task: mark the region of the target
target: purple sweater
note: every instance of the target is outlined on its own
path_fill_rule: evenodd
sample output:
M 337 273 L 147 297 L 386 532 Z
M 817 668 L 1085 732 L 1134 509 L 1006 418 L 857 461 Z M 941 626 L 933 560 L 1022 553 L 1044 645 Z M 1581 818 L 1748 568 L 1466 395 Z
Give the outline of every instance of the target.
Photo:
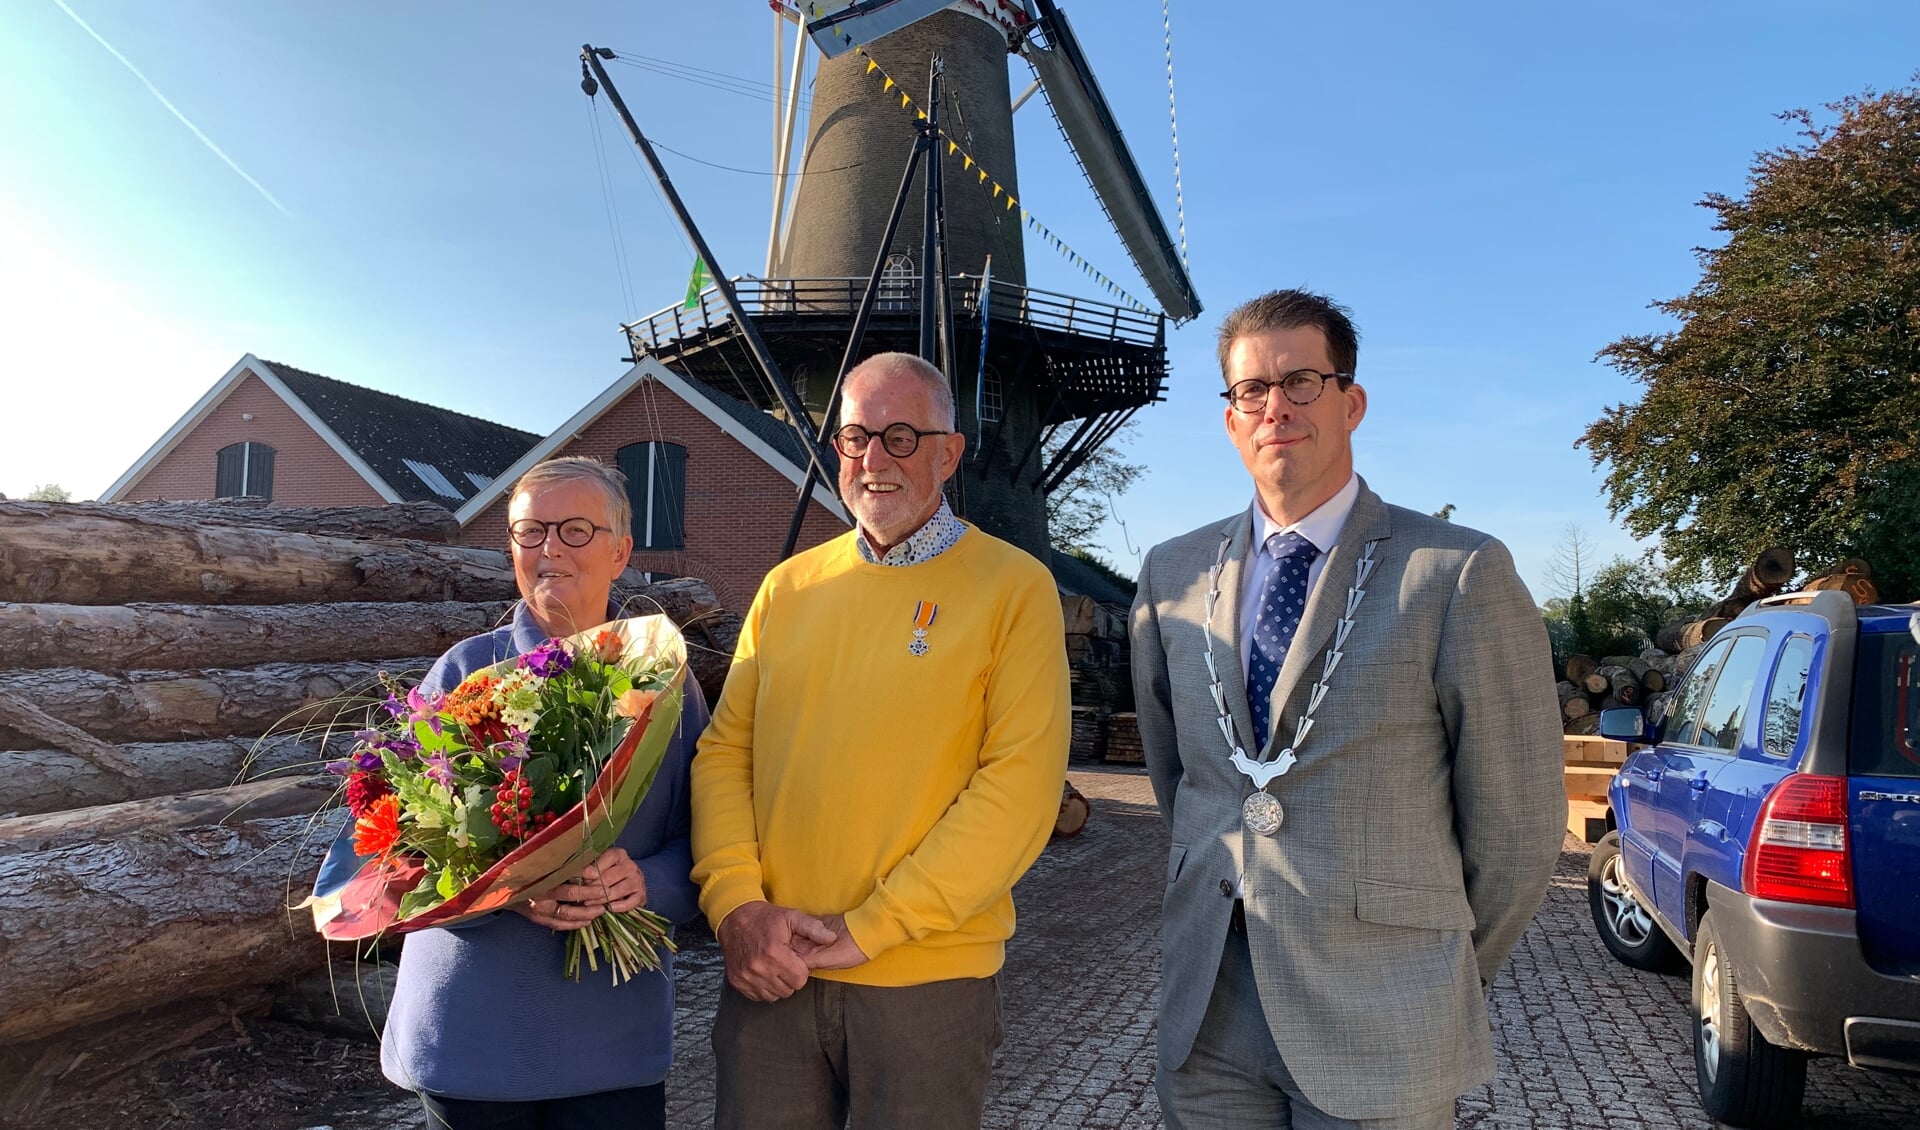
M 382 1069 L 388 1079 L 401 1086 L 457 1099 L 487 1101 L 535 1101 L 652 1085 L 665 1079 L 671 1062 L 674 991 L 671 955 L 663 953 L 666 968 L 613 987 L 606 965 L 574 982 L 563 977 L 564 935 L 505 910 L 456 927 L 425 929 L 406 935 L 382 1044 Z M 648 908 L 681 924 L 697 914 L 696 889 L 690 879 L 688 772 L 695 745 L 710 716 L 700 686 L 689 676 L 678 732 L 646 797 L 616 843 L 632 855 L 645 877 Z M 430 693 L 447 691 L 473 672 L 530 650 L 547 639 L 522 602 L 515 606 L 512 624 L 455 644 L 433 667 L 421 685 Z M 322 868 L 323 885 L 331 869 L 357 867 L 347 825 Z

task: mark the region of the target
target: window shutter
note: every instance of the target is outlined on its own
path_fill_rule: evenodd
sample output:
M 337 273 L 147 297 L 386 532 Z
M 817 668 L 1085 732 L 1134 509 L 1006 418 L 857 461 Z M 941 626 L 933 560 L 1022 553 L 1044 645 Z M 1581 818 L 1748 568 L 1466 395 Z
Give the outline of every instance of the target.
M 626 491 L 632 514 L 631 532 L 636 547 L 646 548 L 647 508 L 649 495 L 648 468 L 648 443 L 642 442 L 621 447 L 616 453 L 616 465 L 626 479 Z
M 247 468 L 245 492 L 248 496 L 271 500 L 273 496 L 273 484 L 276 449 L 263 443 L 251 442 L 247 445 Z
M 246 443 L 238 443 L 223 448 L 217 453 L 216 482 L 214 496 L 218 498 L 238 497 L 242 495 L 246 458 Z
M 657 443 L 654 464 L 655 474 L 651 494 L 652 538 L 648 548 L 677 550 L 685 547 L 684 525 L 685 508 L 687 449 L 679 444 Z

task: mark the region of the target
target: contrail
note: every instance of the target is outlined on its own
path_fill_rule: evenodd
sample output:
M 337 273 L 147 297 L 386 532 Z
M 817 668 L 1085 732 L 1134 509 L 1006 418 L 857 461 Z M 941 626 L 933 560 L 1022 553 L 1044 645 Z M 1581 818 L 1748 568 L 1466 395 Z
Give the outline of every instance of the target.
M 263 186 L 243 169 L 161 93 L 139 68 L 101 36 L 62 0 L 52 0 L 57 6 L 146 86 L 149 91 L 169 112 L 192 132 L 201 142 L 281 213 L 291 217 L 291 213 Z

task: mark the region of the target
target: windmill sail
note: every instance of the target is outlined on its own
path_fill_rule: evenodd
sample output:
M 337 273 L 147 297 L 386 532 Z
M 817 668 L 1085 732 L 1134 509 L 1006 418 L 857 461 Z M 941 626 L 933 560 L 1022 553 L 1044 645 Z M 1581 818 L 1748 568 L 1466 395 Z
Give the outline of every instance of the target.
M 951 0 L 862 0 L 837 8 L 803 0 L 801 6 L 807 18 L 806 31 L 827 58 L 833 58 L 862 44 L 867 44 L 947 7 Z
M 1022 52 L 1033 65 L 1058 122 L 1095 193 L 1127 251 L 1165 313 L 1181 322 L 1195 317 L 1202 309 L 1192 281 L 1108 104 L 1067 21 L 1050 0 L 1037 0 L 1046 45 L 1027 39 Z

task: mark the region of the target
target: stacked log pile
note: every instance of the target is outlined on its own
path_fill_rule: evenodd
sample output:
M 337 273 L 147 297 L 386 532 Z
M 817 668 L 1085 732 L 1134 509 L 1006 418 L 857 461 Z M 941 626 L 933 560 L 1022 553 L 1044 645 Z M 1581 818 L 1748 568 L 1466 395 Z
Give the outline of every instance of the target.
M 1115 712 L 1132 708 L 1132 691 L 1127 632 L 1127 609 L 1101 603 L 1086 595 L 1061 594 L 1074 718 L 1071 758 L 1081 761 L 1098 761 L 1108 758 L 1108 718 Z
M 451 644 L 504 622 L 517 591 L 505 553 L 445 543 L 458 529 L 447 511 L 429 506 L 296 510 L 255 503 L 59 504 L 0 501 L 0 953 L 0 1045 L 18 1044 L 156 1005 L 277 982 L 325 960 L 325 949 L 298 903 L 342 818 L 324 761 L 340 753 L 380 692 L 380 672 L 413 681 Z M 696 678 L 717 699 L 739 626 L 703 582 L 684 579 L 646 586 L 630 575 L 616 592 L 630 615 L 664 611 L 686 629 Z
M 1614 656 L 1596 660 L 1580 653 L 1567 658 L 1558 690 L 1567 735 L 1596 734 L 1599 711 L 1613 707 L 1639 707 L 1655 718 L 1705 645 L 1753 604 L 1785 592 L 1796 571 L 1795 555 L 1786 548 L 1774 547 L 1761 552 L 1727 595 L 1691 619 L 1667 624 L 1655 635 L 1654 646 L 1635 657 Z M 1845 591 L 1858 606 L 1878 602 L 1879 594 L 1869 563 L 1856 558 L 1843 561 L 1801 583 L 1797 592 Z

